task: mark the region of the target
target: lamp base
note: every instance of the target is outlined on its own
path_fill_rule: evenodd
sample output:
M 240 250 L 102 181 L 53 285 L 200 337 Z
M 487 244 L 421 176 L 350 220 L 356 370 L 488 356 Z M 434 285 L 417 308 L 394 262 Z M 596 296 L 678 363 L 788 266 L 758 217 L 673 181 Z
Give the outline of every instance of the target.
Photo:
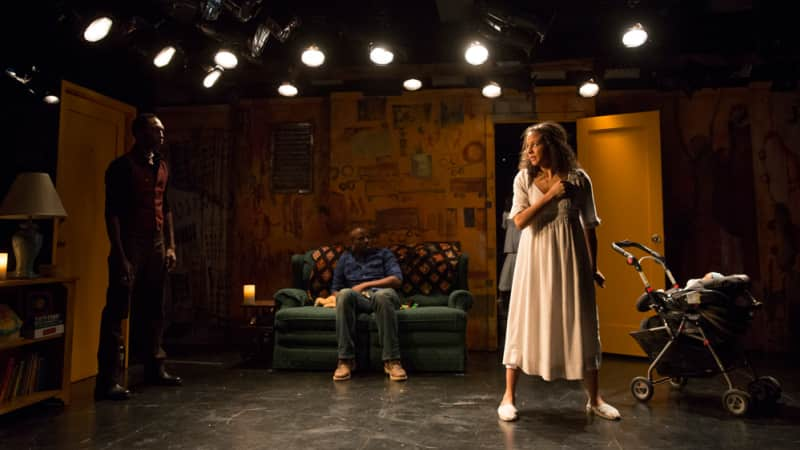
M 36 225 L 30 220 L 20 225 L 20 229 L 12 237 L 12 245 L 16 261 L 16 269 L 12 272 L 8 273 L 8 278 L 19 278 L 24 279 L 37 278 L 40 276 L 35 273 L 33 268 L 35 260 L 42 246 L 43 238 Z

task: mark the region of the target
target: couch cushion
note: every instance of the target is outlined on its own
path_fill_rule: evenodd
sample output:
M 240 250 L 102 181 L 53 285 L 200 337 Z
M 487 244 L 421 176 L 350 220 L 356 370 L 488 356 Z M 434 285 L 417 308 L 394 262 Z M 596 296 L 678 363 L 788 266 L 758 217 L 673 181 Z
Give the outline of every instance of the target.
M 464 311 L 454 308 L 435 306 L 400 310 L 397 311 L 398 327 L 401 337 L 404 333 L 418 331 L 459 332 L 466 330 L 467 315 Z M 372 319 L 369 323 L 370 330 L 377 331 L 377 323 Z
M 331 308 L 308 306 L 303 307 L 283 308 L 278 311 L 275 316 L 275 327 L 283 331 L 310 330 L 324 330 L 335 331 L 336 316 L 335 309 Z M 365 314 L 359 314 L 357 325 L 359 329 L 366 329 L 369 319 L 369 315 Z
M 413 247 L 405 245 L 395 245 L 390 248 L 395 254 L 402 269 L 404 278 L 401 291 L 404 296 L 409 296 L 419 293 L 424 295 L 437 294 L 447 294 L 453 290 L 457 273 L 458 259 L 461 253 L 459 244 L 455 242 L 428 242 L 414 245 Z
M 309 293 L 312 299 L 319 297 L 326 297 L 330 295 L 330 288 L 332 281 L 335 267 L 341 255 L 346 249 L 343 245 L 326 245 L 310 251 L 308 253 L 312 261 L 312 266 L 309 278 Z

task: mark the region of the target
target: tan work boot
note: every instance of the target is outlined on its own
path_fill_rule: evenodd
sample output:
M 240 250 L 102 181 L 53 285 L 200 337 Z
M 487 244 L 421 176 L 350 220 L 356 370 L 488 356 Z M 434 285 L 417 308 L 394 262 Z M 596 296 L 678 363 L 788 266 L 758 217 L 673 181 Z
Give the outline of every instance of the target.
M 355 368 L 355 363 L 353 359 L 348 360 L 340 359 L 338 362 L 337 367 L 334 373 L 333 378 L 334 381 L 340 381 L 349 380 L 351 377 L 351 373 Z
M 399 360 L 390 360 L 384 362 L 384 369 L 385 373 L 389 375 L 390 380 L 395 381 L 402 381 L 407 380 L 408 377 Z

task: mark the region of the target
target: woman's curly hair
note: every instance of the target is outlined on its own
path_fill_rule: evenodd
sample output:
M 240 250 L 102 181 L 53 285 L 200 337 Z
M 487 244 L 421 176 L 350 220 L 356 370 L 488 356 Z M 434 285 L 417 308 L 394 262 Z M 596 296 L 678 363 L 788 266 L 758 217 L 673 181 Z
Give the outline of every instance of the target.
M 520 170 L 528 170 L 530 183 L 541 172 L 541 168 L 531 164 L 524 147 L 526 138 L 534 132 L 539 133 L 541 142 L 544 148 L 544 153 L 554 172 L 559 173 L 567 172 L 578 167 L 575 152 L 568 143 L 566 130 L 559 124 L 555 122 L 546 121 L 532 125 L 526 128 L 522 134 L 522 148 L 520 154 L 520 162 L 519 166 Z

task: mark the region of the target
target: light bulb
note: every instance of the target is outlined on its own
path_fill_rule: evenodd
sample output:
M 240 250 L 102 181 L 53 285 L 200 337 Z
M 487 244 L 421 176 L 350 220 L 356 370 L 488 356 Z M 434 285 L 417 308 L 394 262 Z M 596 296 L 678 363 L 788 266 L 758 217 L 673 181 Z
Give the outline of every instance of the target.
M 403 83 L 404 88 L 410 91 L 415 91 L 421 88 L 423 83 L 419 80 L 414 78 L 411 78 L 406 80 Z
M 278 91 L 280 95 L 287 97 L 292 97 L 298 95 L 298 89 L 292 84 L 288 82 L 284 82 L 279 86 Z
M 625 32 L 622 38 L 622 41 L 625 46 L 629 48 L 633 48 L 638 47 L 642 45 L 646 42 L 648 38 L 648 34 L 640 23 L 636 23 Z
M 89 42 L 98 42 L 107 36 L 113 23 L 111 18 L 103 16 L 94 20 L 87 27 L 84 32 L 84 39 Z
M 315 45 L 311 45 L 303 52 L 301 56 L 301 60 L 306 66 L 313 67 L 319 67 L 324 63 L 325 59 L 325 54 Z
M 238 64 L 238 59 L 234 53 L 228 50 L 222 49 L 217 52 L 214 58 L 215 63 L 225 69 L 231 69 L 235 68 Z
M 590 79 L 581 85 L 579 89 L 579 96 L 586 98 L 590 98 L 596 96 L 599 92 L 599 85 L 593 80 L 595 79 Z
M 207 74 L 203 81 L 203 86 L 207 88 L 211 88 L 218 80 L 222 74 L 222 70 L 218 68 L 215 68 Z
M 498 97 L 502 94 L 502 90 L 500 86 L 495 82 L 490 82 L 482 88 L 482 96 L 489 98 L 494 98 Z
M 153 61 L 153 63 L 157 68 L 162 68 L 168 65 L 176 52 L 176 48 L 172 46 L 167 46 L 162 49 L 156 56 Z
M 370 52 L 370 58 L 375 64 L 380 65 L 387 65 L 393 61 L 394 55 L 391 51 L 381 46 L 375 46 Z
M 489 54 L 488 49 L 484 45 L 477 41 L 471 43 L 465 52 L 465 58 L 468 63 L 472 65 L 480 65 L 487 61 Z

